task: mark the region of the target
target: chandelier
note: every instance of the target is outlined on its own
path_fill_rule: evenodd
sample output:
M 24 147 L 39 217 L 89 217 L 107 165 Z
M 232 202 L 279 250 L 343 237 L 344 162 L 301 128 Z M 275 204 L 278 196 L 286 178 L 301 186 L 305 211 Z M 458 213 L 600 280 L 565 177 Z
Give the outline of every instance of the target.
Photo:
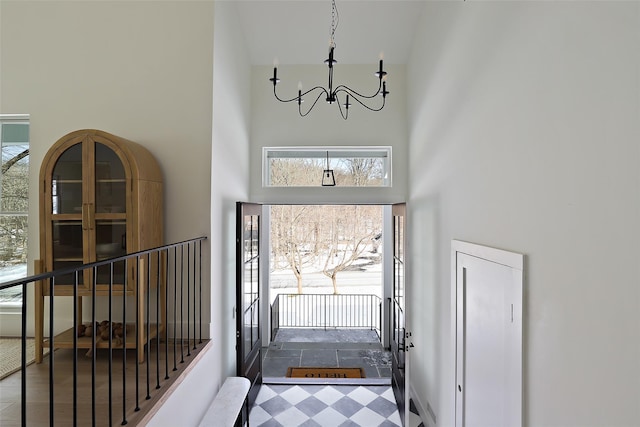
M 316 86 L 302 93 L 302 86 L 299 82 L 297 96 L 289 99 L 284 99 L 278 96 L 276 89 L 277 84 L 280 80 L 277 76 L 277 66 L 274 66 L 273 73 L 273 77 L 269 79 L 273 84 L 274 95 L 277 100 L 281 102 L 297 102 L 300 116 L 303 117 L 309 114 L 319 100 L 323 96 L 328 104 L 337 104 L 341 115 L 345 121 L 348 117 L 349 109 L 353 104 L 349 101 L 355 101 L 362 106 L 371 111 L 379 111 L 384 108 L 386 97 L 389 93 L 386 88 L 386 78 L 387 72 L 383 70 L 383 58 L 379 59 L 379 69 L 373 74 L 378 78 L 379 84 L 377 90 L 372 95 L 365 95 L 358 92 L 345 85 L 338 85 L 334 87 L 333 74 L 334 66 L 337 62 L 334 55 L 335 47 L 335 34 L 339 21 L 339 14 L 334 0 L 332 0 L 332 16 L 329 47 L 329 56 L 324 62 L 328 67 L 328 87 Z M 305 95 L 310 95 L 310 98 L 316 97 L 307 111 L 303 112 L 302 106 Z M 379 106 L 374 106 L 366 105 L 379 95 L 383 98 Z M 339 99 L 344 97 L 344 103 Z

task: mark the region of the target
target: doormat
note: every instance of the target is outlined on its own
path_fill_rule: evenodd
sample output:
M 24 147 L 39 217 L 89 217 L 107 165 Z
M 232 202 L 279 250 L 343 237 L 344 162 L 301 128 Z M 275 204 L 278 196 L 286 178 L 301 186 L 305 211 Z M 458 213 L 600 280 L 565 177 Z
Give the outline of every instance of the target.
M 365 373 L 363 368 L 338 368 L 316 367 L 289 367 L 287 370 L 286 377 L 291 378 L 312 378 L 325 379 L 348 378 L 365 378 Z

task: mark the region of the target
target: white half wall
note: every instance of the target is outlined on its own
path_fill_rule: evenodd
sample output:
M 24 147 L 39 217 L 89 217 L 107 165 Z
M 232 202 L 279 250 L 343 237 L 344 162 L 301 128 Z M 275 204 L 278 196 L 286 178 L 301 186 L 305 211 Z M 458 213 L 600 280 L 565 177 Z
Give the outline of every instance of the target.
M 458 239 L 524 253 L 527 257 L 524 291 L 524 424 L 534 426 L 634 426 L 640 418 L 640 285 L 640 167 L 640 2 L 577 2 L 428 2 L 408 67 L 410 148 L 410 219 L 413 335 L 415 346 L 411 367 L 413 385 L 422 407 L 432 407 L 435 417 L 427 416 L 428 425 L 452 426 L 454 393 L 450 277 L 451 239 Z

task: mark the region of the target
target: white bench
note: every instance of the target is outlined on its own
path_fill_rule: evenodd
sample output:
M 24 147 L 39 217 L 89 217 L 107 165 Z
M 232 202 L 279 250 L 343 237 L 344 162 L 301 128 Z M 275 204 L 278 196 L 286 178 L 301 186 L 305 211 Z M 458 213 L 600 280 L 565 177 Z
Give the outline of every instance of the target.
M 242 408 L 246 406 L 246 411 L 247 427 L 249 426 L 248 417 L 249 419 L 249 410 L 247 398 L 250 387 L 250 382 L 247 378 L 241 377 L 228 377 L 221 387 L 199 425 L 202 427 L 234 427 L 236 421 L 241 414 Z

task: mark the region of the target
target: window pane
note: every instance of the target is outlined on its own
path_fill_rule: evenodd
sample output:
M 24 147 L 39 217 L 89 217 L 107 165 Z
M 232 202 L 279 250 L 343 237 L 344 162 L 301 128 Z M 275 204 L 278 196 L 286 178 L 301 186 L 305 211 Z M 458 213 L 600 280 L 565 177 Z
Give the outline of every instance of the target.
M 1 162 L 0 185 L 0 282 L 4 282 L 18 279 L 27 275 L 27 225 L 29 173 L 29 125 L 28 121 L 5 120 L 0 116 L 0 143 L 2 155 Z M 22 299 L 22 291 L 21 287 L 0 291 L 0 303 L 20 303 Z
M 318 148 L 292 147 L 290 148 L 265 148 L 263 152 L 263 178 L 264 186 L 283 187 L 302 187 L 321 186 L 324 172 L 328 170 L 332 171 L 335 178 L 336 186 L 357 187 L 386 187 L 391 186 L 391 147 L 332 147 Z

